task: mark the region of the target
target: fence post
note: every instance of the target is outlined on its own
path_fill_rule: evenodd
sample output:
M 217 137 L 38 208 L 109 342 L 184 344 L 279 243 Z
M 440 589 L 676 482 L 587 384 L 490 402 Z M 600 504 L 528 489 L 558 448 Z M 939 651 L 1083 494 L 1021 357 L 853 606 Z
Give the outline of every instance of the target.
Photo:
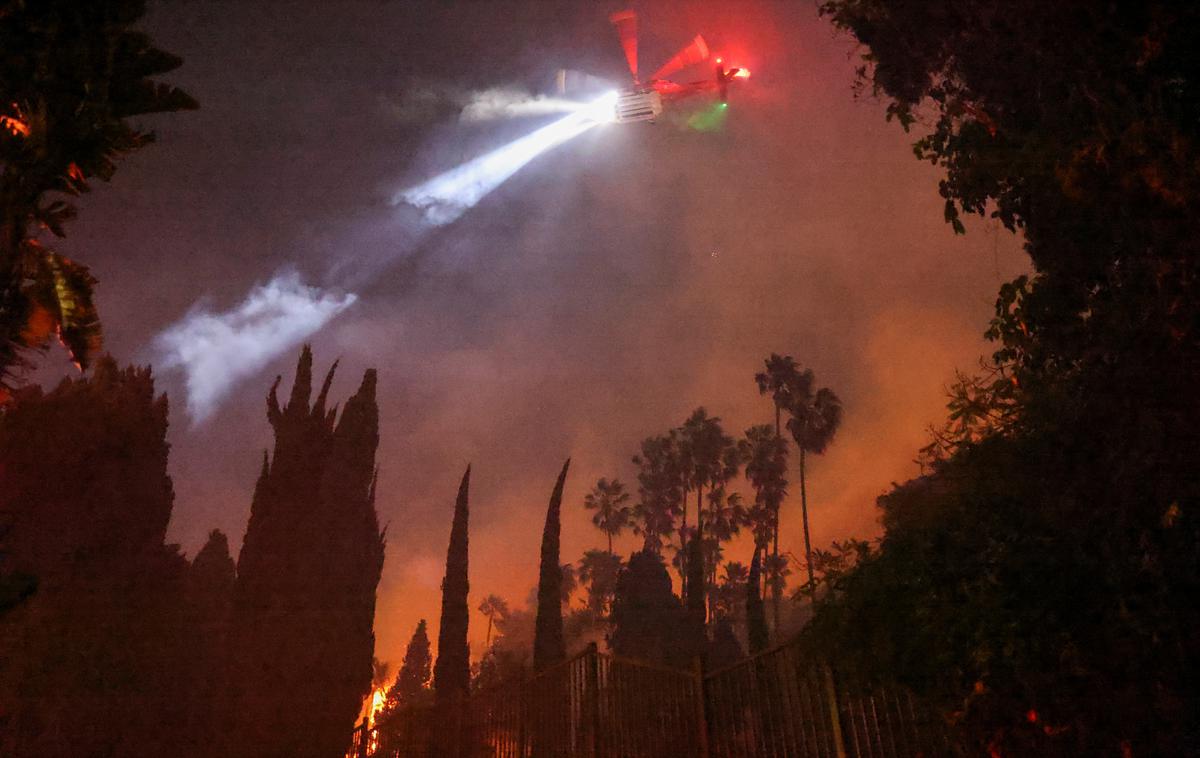
M 693 659 L 693 673 L 695 689 L 695 698 L 694 696 L 697 725 L 698 751 L 698 758 L 708 758 L 709 754 L 708 743 L 708 730 L 707 725 L 703 666 L 701 658 L 698 656 Z
M 601 719 L 598 647 L 595 642 L 589 642 L 587 656 L 586 680 L 587 702 L 589 711 L 590 731 L 590 749 L 592 758 L 600 758 L 600 739 Z
M 847 755 L 841 726 L 838 699 L 838 694 L 836 689 L 831 667 L 825 663 L 822 668 L 827 696 L 831 729 L 837 758 L 846 758 Z

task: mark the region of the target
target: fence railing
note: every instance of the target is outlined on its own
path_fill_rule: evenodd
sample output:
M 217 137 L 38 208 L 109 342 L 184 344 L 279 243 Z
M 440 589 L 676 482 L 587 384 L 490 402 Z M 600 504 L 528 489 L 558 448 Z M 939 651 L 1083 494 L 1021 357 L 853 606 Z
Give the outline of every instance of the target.
M 380 729 L 362 723 L 355 731 L 349 758 L 648 758 L 691 756 L 702 758 L 902 758 L 947 754 L 947 744 L 933 717 L 905 691 L 896 688 L 856 686 L 840 681 L 833 670 L 807 656 L 798 643 L 789 643 L 703 677 L 698 669 L 683 671 L 599 653 L 593 644 L 584 652 L 533 677 L 473 694 L 461 703 L 410 708 L 394 715 Z

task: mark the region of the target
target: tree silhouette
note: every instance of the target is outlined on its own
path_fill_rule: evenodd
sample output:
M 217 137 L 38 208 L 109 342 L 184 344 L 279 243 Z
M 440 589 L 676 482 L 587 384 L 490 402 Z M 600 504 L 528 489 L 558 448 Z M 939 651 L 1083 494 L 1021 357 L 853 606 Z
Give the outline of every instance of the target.
M 778 426 L 774 429 L 767 425 L 756 425 L 746 430 L 744 439 L 739 441 L 739 450 L 745 465 L 745 474 L 755 491 L 755 501 L 747 517 L 754 530 L 756 543 L 773 546 L 773 556 L 778 556 L 779 515 L 782 502 L 787 492 L 786 476 L 788 449 L 786 441 L 780 436 Z M 771 390 L 776 404 L 777 421 L 781 409 L 790 396 L 786 370 L 795 366 L 794 361 L 773 354 L 767 361 L 768 373 L 756 376 L 761 391 Z M 782 587 L 774 575 L 768 574 L 772 579 L 773 616 L 776 630 L 780 625 L 780 602 Z
M 509 609 L 506 601 L 502 598 L 496 595 L 488 594 L 481 603 L 478 609 L 488 620 L 488 624 L 485 641 L 485 648 L 491 648 L 491 638 L 495 617 L 505 618 L 509 613 Z
M 724 434 L 719 418 L 709 416 L 703 407 L 696 409 L 679 430 L 680 461 L 683 474 L 684 490 L 695 490 L 698 524 L 702 516 L 705 489 L 711 490 L 722 486 L 737 475 L 740 463 L 737 446 L 732 438 Z M 686 547 L 687 528 L 687 503 L 685 498 L 682 511 L 681 549 L 688 560 L 692 556 Z M 690 581 L 690 573 L 685 567 L 685 593 L 687 589 L 686 581 Z M 707 572 L 701 570 L 700 577 L 706 576 Z
M 557 479 L 549 502 L 542 539 L 534 646 L 534 670 L 540 671 L 565 659 L 566 655 L 564 642 L 562 609 L 563 605 L 564 568 L 559 562 L 560 516 L 563 489 L 570 462 L 569 458 L 564 464 Z
M 641 442 L 640 454 L 633 457 L 632 461 L 638 467 L 639 499 L 633 508 L 633 530 L 644 537 L 644 548 L 657 553 L 661 553 L 663 538 L 668 538 L 676 532 L 675 519 L 683 511 L 685 494 L 684 473 L 681 463 L 677 433 L 673 431 L 663 435 L 647 438 Z
M 468 465 L 461 481 L 456 501 L 447 555 L 445 577 L 442 584 L 442 604 L 437 657 L 433 677 L 433 688 L 438 702 L 444 704 L 456 702 L 468 693 L 470 682 L 469 648 L 467 639 L 469 619 L 468 604 L 469 583 L 468 578 L 468 497 L 470 469 Z
M 712 672 L 732 665 L 745 658 L 745 654 L 738 640 L 731 621 L 727 618 L 720 618 L 713 624 L 713 638 L 708 649 L 705 662 L 707 671 Z
M 612 541 L 614 536 L 618 536 L 630 523 L 633 513 L 631 508 L 626 504 L 631 497 L 619 480 L 601 478 L 590 493 L 585 496 L 584 507 L 595 512 L 592 519 L 594 525 L 607 535 L 609 555 L 613 554 Z
M 756 539 L 764 544 L 769 544 L 775 537 L 780 505 L 786 495 L 787 443 L 768 425 L 757 425 L 746 430 L 744 439 L 739 441 L 739 447 L 745 468 L 745 474 L 755 491 L 755 501 L 750 510 L 749 516 L 755 531 Z
M 496 616 L 495 623 L 496 627 L 492 645 L 479 662 L 474 688 L 486 688 L 508 682 L 527 675 L 535 637 L 536 611 L 523 608 L 513 608 L 506 601 L 500 600 L 508 612 Z
M 409 709 L 427 706 L 432 699 L 432 692 L 430 687 L 432 660 L 425 618 L 421 618 L 407 646 L 401 667 L 386 694 L 383 705 L 375 718 L 378 740 L 376 755 L 388 756 L 397 754 L 405 747 L 402 743 L 408 726 L 419 716 L 414 717 Z
M 713 611 L 714 618 L 727 619 L 736 627 L 745 623 L 745 606 L 748 576 L 748 567 L 740 562 L 731 561 L 724 563 L 724 575 L 720 577 L 716 590 Z
M 842 405 L 836 394 L 827 388 L 820 388 L 814 392 L 814 377 L 811 371 L 805 370 L 794 377 L 790 391 L 787 426 L 799 450 L 799 463 L 802 517 L 804 530 L 806 562 L 810 591 L 815 585 L 807 503 L 805 466 L 806 454 L 820 455 L 824 453 L 839 428 L 842 417 Z M 778 559 L 777 542 L 772 558 Z M 773 575 L 772 579 L 777 582 L 779 577 Z
M 616 585 L 617 578 L 623 566 L 623 562 L 620 557 L 603 550 L 587 550 L 579 562 L 578 573 L 580 580 L 587 589 L 587 607 L 598 619 L 608 615 Z
M 769 644 L 769 638 L 760 587 L 761 583 L 761 566 L 762 546 L 756 544 L 746 583 L 746 599 L 745 604 L 749 645 L 749 651 L 751 655 L 761 652 L 766 649 Z
M 618 578 L 611 614 L 613 629 L 610 638 L 610 648 L 618 655 L 684 668 L 690 666 L 690 652 L 678 643 L 688 635 L 688 623 L 686 613 L 672 591 L 671 580 L 660 556 L 652 550 L 644 550 L 633 554 Z
M 375 512 L 375 454 L 378 443 L 378 412 L 375 399 L 376 374 L 368 369 L 359 387 L 340 412 L 325 405 L 337 365 L 333 364 L 312 404 L 312 352 L 306 345 L 301 353 L 288 403 L 281 408 L 277 399 L 278 377 L 267 398 L 267 416 L 276 437 L 272 456 L 264 458 L 239 559 L 234 611 L 231 692 L 231 753 L 254 754 L 334 755 L 345 749 L 347 737 L 371 687 L 373 672 L 375 595 L 383 564 L 384 543 Z
M 229 717 L 226 698 L 230 635 L 236 579 L 236 566 L 230 553 L 226 536 L 219 530 L 212 530 L 207 540 L 190 564 L 185 579 L 185 626 L 191 633 L 191 640 L 184 663 L 188 670 L 185 680 L 189 685 L 180 689 L 180 697 L 185 700 L 186 725 L 182 732 L 190 754 L 200 756 L 211 750 L 212 735 L 227 727 Z
M 5 3 L 0 19 L 0 131 L 0 402 L 11 388 L 13 371 L 28 363 L 21 352 L 42 347 L 56 334 L 78 366 L 87 368 L 101 347 L 100 325 L 93 299 L 94 280 L 86 267 L 52 250 L 36 238 L 42 227 L 62 238 L 65 224 L 75 216 L 75 206 L 55 194 L 76 196 L 88 190 L 90 179 L 111 180 L 118 159 L 152 142 L 155 136 L 129 123 L 129 117 L 197 108 L 196 102 L 183 91 L 148 78 L 179 68 L 182 60 L 153 46 L 147 35 L 133 29 L 146 10 L 140 0 L 106 0 L 86 3 L 46 0 L 33 3 Z
M 761 395 L 771 395 L 775 413 L 774 431 L 777 442 L 776 448 L 769 447 L 764 440 L 765 432 L 761 429 L 756 430 L 754 440 L 749 443 L 758 450 L 752 449 L 748 453 L 760 456 L 755 463 L 758 468 L 755 477 L 765 489 L 760 507 L 773 507 L 771 531 L 771 555 L 775 560 L 772 564 L 778 566 L 780 519 L 780 510 L 784 496 L 787 452 L 787 446 L 782 437 L 782 412 L 796 402 L 796 394 L 803 391 L 804 376 L 794 358 L 773 353 L 764 361 L 766 371 L 756 374 L 755 379 Z M 776 630 L 779 626 L 782 588 L 778 578 L 769 576 L 772 593 L 773 614 Z M 802 511 L 807 535 L 807 520 L 806 509 L 802 504 Z M 784 468 L 776 473 L 776 468 L 781 463 Z M 780 490 L 774 489 L 775 481 L 779 482 Z M 767 519 L 759 517 L 760 522 Z
M 1200 185 L 1196 184 L 1200 10 L 1194 3 L 1026 2 L 1004 6 L 975 0 L 940 6 L 879 0 L 828 0 L 821 11 L 861 42 L 860 83 L 885 99 L 888 117 L 907 129 L 919 123 L 913 153 L 939 167 L 945 220 L 963 233 L 963 214 L 990 215 L 1020 234 L 1034 272 L 1000 286 L 988 337 L 996 342 L 983 394 L 970 391 L 956 410 L 974 415 L 976 399 L 1001 422 L 879 500 L 885 532 L 878 554 L 849 571 L 813 622 L 844 658 L 856 657 L 869 674 L 900 677 L 954 718 L 953 748 L 964 754 L 1046 755 L 1189 755 L 1198 753 L 1198 685 L 1197 526 L 1200 395 L 1193 390 L 1200 362 Z M 1060 45 L 1062 29 L 1071 29 L 1071 45 Z
M 385 708 L 394 711 L 406 707 L 425 703 L 430 692 L 430 687 L 432 660 L 425 618 L 421 618 L 407 646 L 402 665 L 387 695 Z
M 578 586 L 578 581 L 574 565 L 568 562 L 560 565 L 560 572 L 561 576 L 560 587 L 560 603 L 564 609 L 568 607 L 571 598 Z
M 704 516 L 703 512 L 698 512 L 696 530 L 687 543 L 687 581 L 685 587 L 686 635 L 682 642 L 692 658 L 703 655 L 706 647 L 707 599 L 706 572 L 704 556 L 704 545 L 706 540 Z
M 704 521 L 705 533 L 700 545 L 704 567 L 704 579 L 706 591 L 709 601 L 709 615 L 712 616 L 717 591 L 717 575 L 723 555 L 723 545 L 739 535 L 743 527 L 751 524 L 749 512 L 743 504 L 741 495 L 736 492 L 728 492 L 723 482 L 710 489 L 706 498 L 706 506 L 701 513 Z
M 193 700 L 179 697 L 180 687 L 191 687 L 183 657 L 197 653 L 182 610 L 188 565 L 175 546 L 163 544 L 174 498 L 167 468 L 167 404 L 165 396 L 156 397 L 150 369 L 120 369 L 110 357 L 99 359 L 91 377 L 64 381 L 47 394 L 37 387 L 19 388 L 0 420 L 0 552 L 7 556 L 5 570 L 38 578 L 37 593 L 0 621 L 4 653 L 0 657 L 0 755 L 187 754 L 185 709 Z
M 790 406 L 793 401 L 792 395 L 796 378 L 800 373 L 799 366 L 791 356 L 783 356 L 773 353 L 764 361 L 766 371 L 755 374 L 755 380 L 761 395 L 771 395 L 775 411 L 775 436 L 782 439 L 782 412 Z

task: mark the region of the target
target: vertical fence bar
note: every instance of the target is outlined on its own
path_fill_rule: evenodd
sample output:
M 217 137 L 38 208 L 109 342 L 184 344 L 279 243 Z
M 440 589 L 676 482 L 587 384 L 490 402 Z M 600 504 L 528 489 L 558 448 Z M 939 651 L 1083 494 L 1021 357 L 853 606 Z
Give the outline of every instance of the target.
M 846 758 L 846 750 L 843 738 L 838 703 L 838 694 L 831 668 L 827 665 L 822 666 L 824 682 L 827 694 L 830 725 L 836 758 Z
M 693 661 L 692 683 L 693 691 L 693 700 L 695 708 L 696 729 L 695 733 L 698 740 L 698 758 L 709 758 L 708 731 L 708 723 L 705 712 L 704 679 L 702 661 L 697 656 Z

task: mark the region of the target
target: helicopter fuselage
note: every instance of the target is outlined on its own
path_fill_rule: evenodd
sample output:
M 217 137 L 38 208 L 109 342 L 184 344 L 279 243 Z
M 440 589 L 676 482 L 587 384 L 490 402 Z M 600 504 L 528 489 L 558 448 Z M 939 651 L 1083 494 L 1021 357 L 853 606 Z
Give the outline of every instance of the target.
M 661 94 L 652 87 L 633 87 L 619 91 L 614 108 L 614 122 L 619 123 L 628 123 L 642 121 L 654 121 L 663 111 L 663 103 Z

